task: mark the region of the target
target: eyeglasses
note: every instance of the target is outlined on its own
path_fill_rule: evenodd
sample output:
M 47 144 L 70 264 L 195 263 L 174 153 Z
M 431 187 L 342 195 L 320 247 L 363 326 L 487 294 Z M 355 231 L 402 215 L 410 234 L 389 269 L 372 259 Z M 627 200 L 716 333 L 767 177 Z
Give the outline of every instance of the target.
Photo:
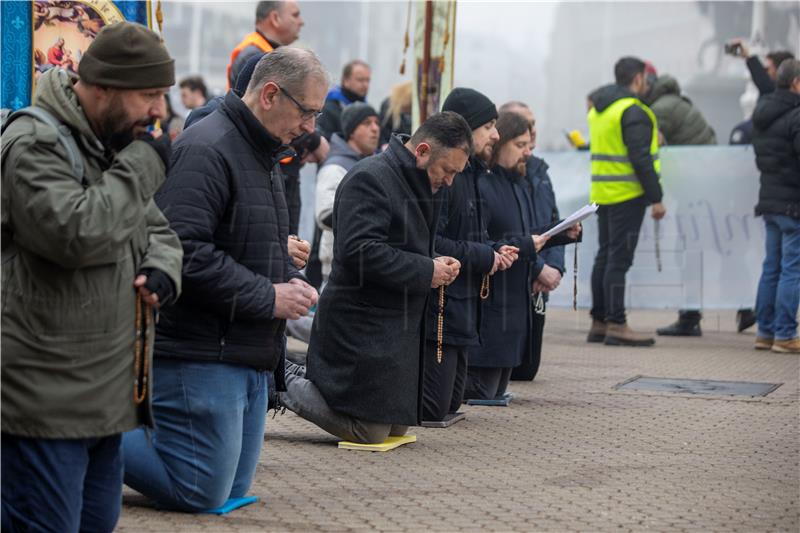
M 287 91 L 282 87 L 279 86 L 280 91 L 293 102 L 294 105 L 298 108 L 301 113 L 301 119 L 304 121 L 314 118 L 314 119 L 318 119 L 322 115 L 322 111 L 315 110 L 306 108 Z

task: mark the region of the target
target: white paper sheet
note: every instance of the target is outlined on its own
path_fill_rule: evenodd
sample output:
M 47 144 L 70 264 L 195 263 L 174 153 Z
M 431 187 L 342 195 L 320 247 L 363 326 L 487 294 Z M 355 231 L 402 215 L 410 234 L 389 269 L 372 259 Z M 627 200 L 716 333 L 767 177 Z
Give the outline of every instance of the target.
M 592 204 L 586 205 L 570 215 L 561 222 L 541 235 L 551 237 L 569 229 L 572 226 L 584 220 L 595 213 L 599 206 L 594 203 Z

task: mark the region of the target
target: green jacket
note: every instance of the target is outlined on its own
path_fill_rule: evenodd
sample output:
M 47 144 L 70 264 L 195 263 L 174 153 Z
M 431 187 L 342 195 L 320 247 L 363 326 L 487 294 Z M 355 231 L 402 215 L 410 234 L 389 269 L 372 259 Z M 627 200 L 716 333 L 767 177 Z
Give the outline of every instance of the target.
M 716 144 L 715 132 L 708 124 L 700 112 L 691 102 L 688 98 L 681 96 L 680 88 L 676 79 L 668 75 L 663 75 L 658 77 L 649 94 L 643 100 L 656 115 L 659 129 L 664 136 L 668 145 L 693 145 Z
M 165 166 L 151 146 L 136 140 L 118 153 L 107 153 L 93 132 L 73 90 L 72 81 L 62 69 L 52 69 L 38 79 L 35 102 L 71 128 L 84 158 L 85 187 L 74 177 L 55 129 L 25 116 L 14 121 L 2 135 L 2 347 L 2 433 L 34 438 L 88 438 L 118 434 L 150 421 L 149 400 L 138 407 L 134 403 L 135 274 L 142 268 L 155 268 L 169 275 L 179 293 L 182 258 L 181 243 L 151 198 L 165 178 Z M 151 343 L 155 332 L 148 332 Z

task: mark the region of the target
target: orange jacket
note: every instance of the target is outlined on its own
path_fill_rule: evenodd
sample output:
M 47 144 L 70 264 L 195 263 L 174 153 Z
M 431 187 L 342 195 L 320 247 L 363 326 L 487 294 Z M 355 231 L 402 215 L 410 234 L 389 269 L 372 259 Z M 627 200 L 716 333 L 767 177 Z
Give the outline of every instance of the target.
M 227 67 L 227 76 L 228 90 L 231 88 L 230 83 L 230 79 L 233 65 L 236 59 L 242 50 L 250 46 L 256 46 L 263 52 L 271 52 L 274 48 L 260 32 L 255 31 L 243 37 L 245 38 L 234 48 L 231 54 L 229 64 Z

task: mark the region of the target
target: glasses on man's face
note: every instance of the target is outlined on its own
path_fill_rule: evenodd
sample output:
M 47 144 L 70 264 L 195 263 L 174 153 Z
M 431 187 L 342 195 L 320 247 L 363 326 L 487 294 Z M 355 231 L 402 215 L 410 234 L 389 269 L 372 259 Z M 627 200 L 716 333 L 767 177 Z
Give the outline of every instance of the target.
M 315 110 L 306 108 L 287 91 L 282 87 L 279 86 L 280 91 L 293 102 L 294 105 L 298 108 L 301 113 L 301 120 L 306 121 L 312 119 L 318 119 L 322 115 L 322 111 Z

